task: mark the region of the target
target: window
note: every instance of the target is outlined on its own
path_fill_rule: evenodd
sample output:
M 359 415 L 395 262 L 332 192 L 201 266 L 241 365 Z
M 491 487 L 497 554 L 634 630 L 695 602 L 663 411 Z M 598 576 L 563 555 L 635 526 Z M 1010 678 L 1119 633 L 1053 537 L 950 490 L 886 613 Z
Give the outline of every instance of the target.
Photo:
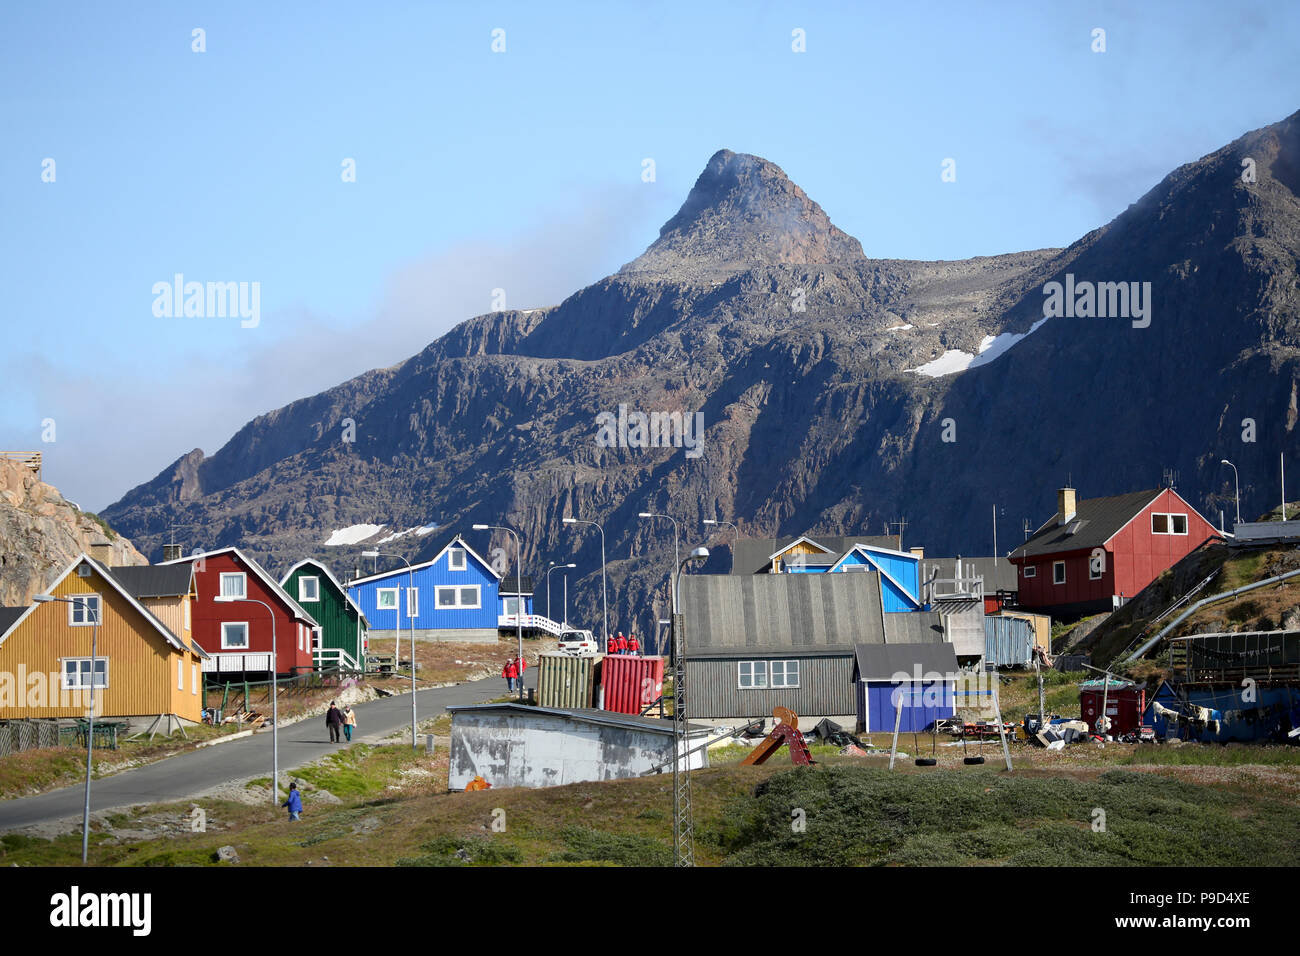
M 197 664 L 192 664 L 191 677 L 191 689 L 192 695 L 197 695 L 198 691 L 198 678 L 199 668 Z
M 448 551 L 448 565 L 450 570 L 455 571 L 462 571 L 466 570 L 466 554 L 464 549 L 458 548 L 453 548 Z
M 398 588 L 381 588 L 377 590 L 377 607 L 382 610 L 387 609 L 396 609 Z
M 1090 556 L 1088 560 L 1089 570 L 1089 580 L 1099 580 L 1103 578 L 1104 574 L 1104 558 L 1101 554 L 1096 556 Z
M 244 622 L 223 622 L 221 626 L 221 646 L 223 650 L 233 649 L 238 650 L 248 649 L 248 624 Z
M 1152 513 L 1152 534 L 1188 535 L 1188 522 L 1186 514 L 1174 514 Z
M 767 661 L 740 661 L 738 665 L 738 686 L 742 689 L 761 689 L 767 687 Z
M 476 609 L 481 608 L 480 585 L 472 586 L 440 586 L 435 589 L 435 601 L 438 609 Z
M 70 626 L 91 626 L 100 620 L 101 601 L 99 595 L 73 595 L 71 600 L 75 603 L 68 603 L 68 622 Z
M 68 690 L 89 689 L 91 685 L 91 659 L 87 658 L 63 659 L 63 688 Z M 108 688 L 108 658 L 94 658 L 94 688 Z
M 301 652 L 304 648 L 304 625 L 300 623 L 296 624 L 297 646 L 297 650 Z
M 177 663 L 177 670 L 178 690 L 184 691 L 184 661 L 178 658 Z
M 247 598 L 246 583 L 246 576 L 244 572 L 226 573 L 222 572 L 220 576 L 220 596 L 224 598 Z
M 299 601 L 317 602 L 320 600 L 319 587 L 319 578 L 315 576 L 303 577 L 299 579 Z
M 191 610 L 191 602 L 187 596 L 184 600 L 184 629 L 189 631 L 192 627 Z
M 417 617 L 419 613 L 418 588 L 406 588 L 407 606 L 407 617 L 412 618 Z
M 1053 583 L 1058 585 L 1066 583 L 1066 573 L 1064 560 L 1053 563 Z
M 1025 565 L 1022 569 L 1023 577 L 1028 578 L 1032 578 L 1036 577 L 1036 566 L 1030 565 Z
M 520 613 L 519 606 L 519 597 L 504 597 L 504 614 L 508 616 L 514 616 Z
M 795 660 L 771 661 L 771 684 L 772 688 L 783 687 L 799 687 L 799 661 Z

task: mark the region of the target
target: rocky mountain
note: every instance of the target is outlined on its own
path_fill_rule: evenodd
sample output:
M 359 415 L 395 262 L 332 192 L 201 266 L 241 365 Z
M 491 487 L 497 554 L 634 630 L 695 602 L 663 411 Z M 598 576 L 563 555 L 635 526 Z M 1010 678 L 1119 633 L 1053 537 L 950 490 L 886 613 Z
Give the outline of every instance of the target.
M 114 566 L 147 564 L 145 557 L 126 539 L 115 533 L 103 520 L 82 511 L 62 497 L 56 488 L 41 481 L 35 469 L 12 458 L 0 458 L 0 606 L 19 606 L 29 603 L 34 595 L 42 592 L 81 552 L 102 558 Z
M 576 560 L 585 577 L 570 589 L 584 621 L 597 620 L 600 538 L 561 524 L 570 515 L 604 523 L 611 566 L 611 625 L 649 634 L 664 613 L 673 528 L 638 512 L 667 512 L 679 521 L 683 546 L 730 540 L 707 532 L 703 518 L 734 519 L 747 534 L 881 533 L 889 522 L 905 518 L 904 545 L 924 545 L 929 554 L 990 554 L 995 504 L 1003 552 L 1055 510 L 1055 489 L 1070 480 L 1085 498 L 1153 486 L 1171 468 L 1182 493 L 1214 520 L 1233 494 L 1223 456 L 1240 468 L 1244 513 L 1275 496 L 1278 452 L 1294 453 L 1300 362 L 1300 117 L 1298 113 L 1172 172 L 1123 214 L 1068 247 L 949 262 L 873 260 L 772 162 L 723 150 L 711 158 L 682 207 L 640 258 L 554 307 L 473 317 L 399 366 L 377 370 L 253 420 L 211 457 L 196 449 L 104 512 L 150 551 L 159 550 L 170 520 L 203 530 L 190 547 L 238 543 L 277 568 L 314 553 L 350 571 L 362 546 L 324 547 L 332 531 L 367 522 L 386 526 L 369 541 L 435 522 L 483 548 L 513 546 L 469 531 L 471 523 L 508 524 L 523 533 L 525 570 L 538 575 L 550 561 Z M 703 421 L 700 442 L 641 448 L 637 412 Z M 416 558 L 431 540 L 409 533 L 384 544 Z

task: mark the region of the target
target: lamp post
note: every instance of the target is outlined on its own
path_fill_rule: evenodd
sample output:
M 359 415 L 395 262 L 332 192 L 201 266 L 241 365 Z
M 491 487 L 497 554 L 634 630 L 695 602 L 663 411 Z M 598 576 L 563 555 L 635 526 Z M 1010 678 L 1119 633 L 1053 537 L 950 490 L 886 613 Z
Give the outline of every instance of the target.
M 560 568 L 566 568 L 571 569 L 576 568 L 576 564 L 572 563 L 566 564 L 560 564 L 556 562 L 551 562 L 546 573 L 547 617 L 553 620 L 551 613 L 550 603 L 549 580 L 549 574 L 553 571 Z M 567 598 L 566 600 L 566 613 L 567 611 Z M 567 612 L 566 614 L 566 624 L 567 622 Z
M 1240 507 L 1239 482 L 1237 467 L 1227 459 L 1222 459 L 1221 463 L 1232 468 L 1234 472 L 1234 478 L 1236 506 L 1236 522 L 1241 524 Z
M 92 607 L 90 597 L 95 597 L 90 668 L 90 695 L 88 717 L 86 767 L 83 820 L 82 863 L 86 866 L 88 859 L 88 842 L 95 705 L 95 690 L 97 683 L 97 639 L 101 621 L 102 600 L 98 594 L 69 597 L 58 597 L 47 594 L 34 595 L 34 601 L 44 603 L 59 602 L 81 607 L 89 614 Z
M 516 578 L 517 596 L 519 600 L 517 611 L 521 612 L 523 599 L 521 577 L 522 554 L 520 537 L 515 530 L 504 526 L 493 526 L 485 524 L 473 524 L 473 529 L 478 531 L 489 530 L 503 530 L 513 536 L 516 544 Z M 522 641 L 522 613 L 516 613 L 518 658 L 522 662 L 523 660 Z M 519 693 L 520 701 L 524 701 L 524 682 L 521 672 L 519 683 Z
M 408 587 L 406 605 L 408 620 L 410 624 L 411 682 L 411 728 L 413 749 L 418 749 L 417 738 L 416 670 L 416 658 L 414 642 L 414 624 L 415 616 L 412 612 L 411 602 L 415 592 L 413 584 L 413 570 L 408 559 L 399 554 L 371 550 L 362 552 L 363 557 L 377 558 L 381 555 L 401 559 L 408 567 Z M 400 644 L 400 620 L 395 640 L 395 665 L 397 656 L 397 649 Z
M 637 515 L 641 518 L 662 518 L 672 522 L 674 530 L 674 565 L 680 564 L 680 558 L 678 540 L 678 524 L 676 520 L 669 515 L 649 512 L 642 512 Z
M 608 610 L 606 586 L 605 534 L 603 527 L 597 522 L 588 520 L 569 517 L 562 518 L 563 524 L 582 524 L 594 526 L 599 530 L 601 537 L 601 548 L 602 596 L 604 631 L 604 648 L 608 651 Z
M 279 781 L 278 772 L 278 652 L 275 615 L 274 609 L 268 604 L 258 599 L 233 597 L 229 597 L 218 594 L 213 600 L 224 603 L 253 603 L 261 605 L 267 609 L 271 619 L 272 639 L 272 653 L 270 671 L 272 694 L 273 769 L 272 799 L 274 805 L 278 806 Z M 251 632 L 249 642 L 251 646 Z
M 734 551 L 738 537 L 738 529 L 737 525 L 730 521 L 709 519 L 704 519 L 703 524 L 707 526 L 729 526 L 733 531 L 733 542 L 731 550 L 731 570 L 734 570 Z
M 675 575 L 670 575 L 672 614 L 672 642 L 674 685 L 674 738 L 673 781 L 674 803 L 674 864 L 680 867 L 694 866 L 691 784 L 688 768 L 680 767 L 688 748 L 684 679 L 684 650 L 685 638 L 678 601 L 681 574 L 686 565 L 694 561 L 705 561 L 709 555 L 707 548 L 698 547 L 684 560 L 677 563 Z

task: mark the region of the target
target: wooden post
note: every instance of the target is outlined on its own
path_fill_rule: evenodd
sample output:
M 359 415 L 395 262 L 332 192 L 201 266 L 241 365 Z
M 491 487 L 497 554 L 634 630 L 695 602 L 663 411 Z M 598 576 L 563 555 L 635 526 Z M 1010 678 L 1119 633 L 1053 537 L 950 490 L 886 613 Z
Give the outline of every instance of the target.
M 1005 732 L 1005 728 L 1000 708 L 1000 699 L 998 685 L 998 675 L 996 669 L 992 671 L 993 682 L 992 691 L 996 717 L 1007 771 L 1012 771 L 1012 764 Z
M 901 721 L 902 699 L 902 686 L 901 683 L 897 690 L 896 703 L 896 713 L 891 746 L 889 769 L 892 770 L 894 766 L 897 748 L 897 742 Z

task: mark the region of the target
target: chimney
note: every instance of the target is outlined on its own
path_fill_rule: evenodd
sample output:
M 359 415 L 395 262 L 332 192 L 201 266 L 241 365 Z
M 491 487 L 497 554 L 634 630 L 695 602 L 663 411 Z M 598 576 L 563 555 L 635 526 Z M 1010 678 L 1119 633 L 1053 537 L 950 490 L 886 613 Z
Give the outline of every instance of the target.
M 183 550 L 182 545 L 176 544 L 164 544 L 164 562 L 178 560 L 183 557 Z
M 1076 496 L 1076 489 L 1067 487 L 1058 490 L 1058 526 L 1064 526 L 1077 515 Z
M 925 556 L 923 547 L 913 547 L 909 549 L 910 553 L 915 556 L 919 559 L 924 559 Z
M 112 564 L 113 554 L 113 548 L 111 543 L 105 539 L 100 539 L 91 543 L 89 549 L 89 556 L 107 567 Z

